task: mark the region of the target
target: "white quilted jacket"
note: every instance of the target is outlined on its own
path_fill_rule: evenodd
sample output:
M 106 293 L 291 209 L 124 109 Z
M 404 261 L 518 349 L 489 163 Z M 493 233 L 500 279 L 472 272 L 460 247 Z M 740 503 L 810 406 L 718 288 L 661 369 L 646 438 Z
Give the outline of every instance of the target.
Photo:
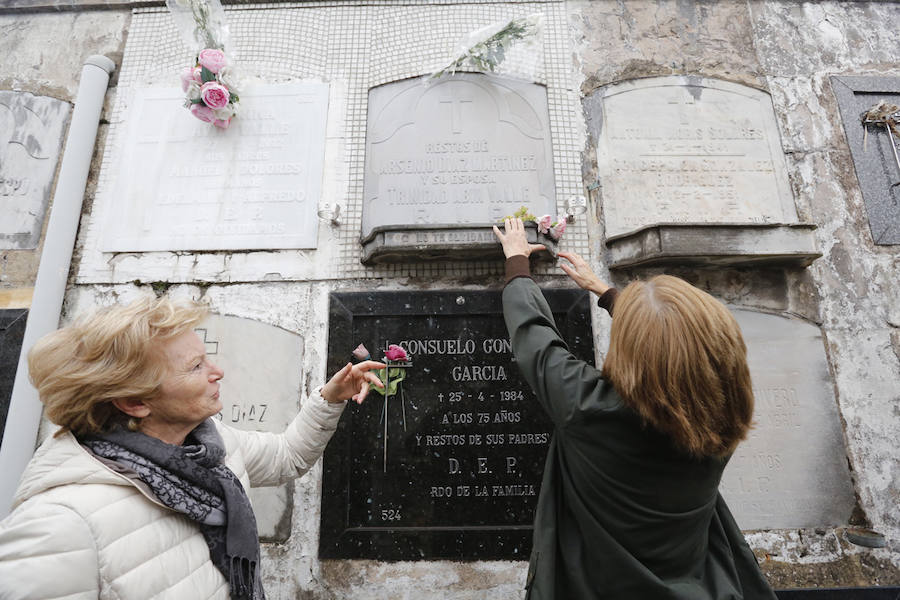
M 13 512 L 0 523 L 0 600 L 64 598 L 68 600 L 154 599 L 159 600 L 229 600 L 229 585 L 212 562 L 204 539 L 194 522 L 145 495 L 130 479 L 109 469 L 80 446 L 70 433 L 44 442 L 27 467 L 16 494 Z M 283 434 L 247 432 L 218 425 L 226 447 L 226 465 L 238 476 L 245 488 L 274 485 L 305 474 L 320 456 L 335 429 L 346 403 L 328 404 L 316 391 L 302 406 L 301 411 Z

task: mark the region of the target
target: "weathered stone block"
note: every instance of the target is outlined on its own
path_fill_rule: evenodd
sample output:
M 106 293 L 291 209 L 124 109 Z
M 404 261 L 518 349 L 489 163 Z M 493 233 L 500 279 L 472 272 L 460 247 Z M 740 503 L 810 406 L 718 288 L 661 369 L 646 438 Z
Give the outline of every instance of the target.
M 0 249 L 36 249 L 40 237 L 62 144 L 62 139 L 69 113 L 69 104 L 56 99 L 23 92 L 0 91 Z
M 758 264 L 806 267 L 822 254 L 817 251 L 813 231 L 816 226 L 803 224 L 748 226 L 698 224 L 651 225 L 629 235 L 607 240 L 608 254 L 608 264 L 610 268 L 625 268 L 644 265 L 733 265 Z
M 741 327 L 748 350 L 748 359 L 756 400 L 754 415 L 755 427 L 734 454 L 723 476 L 721 490 L 741 529 L 788 529 L 842 525 L 848 523 L 855 501 L 854 490 L 849 471 L 843 437 L 821 331 L 817 326 L 799 320 L 734 308 L 733 313 Z

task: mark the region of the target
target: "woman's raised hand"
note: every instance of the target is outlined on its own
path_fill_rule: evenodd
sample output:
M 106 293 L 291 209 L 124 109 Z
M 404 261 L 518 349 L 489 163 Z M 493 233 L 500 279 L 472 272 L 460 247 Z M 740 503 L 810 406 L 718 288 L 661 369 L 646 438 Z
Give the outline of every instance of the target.
M 371 390 L 368 384 L 372 383 L 379 387 L 384 387 L 382 381 L 370 370 L 387 368 L 385 364 L 377 361 L 368 360 L 357 364 L 349 363 L 335 374 L 321 389 L 321 396 L 329 402 L 341 402 L 350 398 L 360 405 Z
M 506 258 L 517 255 L 529 256 L 533 252 L 547 249 L 543 244 L 532 244 L 528 243 L 523 221 L 519 218 L 507 218 L 504 222 L 504 232 L 501 232 L 497 226 L 492 227 L 503 248 L 504 254 Z
M 558 255 L 568 261 L 572 266 L 561 262 L 560 266 L 573 281 L 581 288 L 596 293 L 594 294 L 601 295 L 609 289 L 609 286 L 596 276 L 586 261 L 576 253 L 566 252 L 558 252 Z

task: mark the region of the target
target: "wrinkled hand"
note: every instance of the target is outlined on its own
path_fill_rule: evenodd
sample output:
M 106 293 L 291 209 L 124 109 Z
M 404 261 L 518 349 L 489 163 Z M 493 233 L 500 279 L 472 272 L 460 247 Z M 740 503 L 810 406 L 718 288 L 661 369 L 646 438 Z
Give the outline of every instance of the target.
M 571 263 L 571 266 L 562 262 L 560 266 L 573 281 L 581 288 L 596 293 L 594 294 L 601 295 L 609 289 L 609 286 L 596 276 L 586 261 L 576 253 L 564 252 L 559 252 L 558 255 Z
M 492 227 L 503 248 L 504 254 L 506 258 L 517 255 L 529 256 L 533 252 L 547 249 L 543 244 L 532 244 L 528 243 L 523 222 L 519 217 L 512 219 L 505 219 L 504 224 L 504 232 L 502 233 L 497 226 Z
M 331 403 L 341 402 L 349 398 L 361 404 L 370 391 L 369 382 L 383 388 L 385 384 L 370 370 L 386 368 L 386 364 L 376 361 L 368 360 L 357 364 L 349 363 L 335 374 L 321 389 L 321 394 L 324 399 Z

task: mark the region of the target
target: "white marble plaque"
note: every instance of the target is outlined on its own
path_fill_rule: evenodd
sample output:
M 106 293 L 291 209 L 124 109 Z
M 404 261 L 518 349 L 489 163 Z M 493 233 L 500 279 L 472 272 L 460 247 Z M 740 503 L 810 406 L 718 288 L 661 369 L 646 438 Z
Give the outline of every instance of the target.
M 555 187 L 546 88 L 538 84 L 482 74 L 460 74 L 426 84 L 420 77 L 383 85 L 370 90 L 366 152 L 362 237 L 365 242 L 377 231 L 423 229 L 445 226 L 489 227 L 524 206 L 537 215 L 556 213 Z
M 819 328 L 803 321 L 745 310 L 732 310 L 741 327 L 748 349 L 748 359 L 755 392 L 755 427 L 740 445 L 727 466 L 721 484 L 721 490 L 741 529 L 769 529 L 819 527 L 846 524 L 855 502 L 840 422 L 824 348 L 824 342 Z
M 602 122 L 598 134 L 597 164 L 601 184 L 607 239 L 631 233 L 647 226 L 666 223 L 767 224 L 795 223 L 797 218 L 771 98 L 764 92 L 738 84 L 696 77 L 674 76 L 636 80 L 610 86 L 600 96 Z
M 220 396 L 223 406 L 218 418 L 224 423 L 238 429 L 282 433 L 298 412 L 303 338 L 298 335 L 276 327 L 248 319 L 228 316 L 210 315 L 197 330 L 211 360 L 224 370 L 225 376 L 221 381 Z M 260 536 L 267 540 L 285 540 L 290 534 L 293 483 L 288 483 L 277 487 L 252 489 L 248 492 L 254 506 Z
M 39 241 L 59 156 L 63 134 L 70 108 L 68 103 L 50 97 L 36 96 L 26 92 L 0 91 L 0 249 L 35 249 Z
M 143 88 L 135 90 L 134 97 L 125 115 L 128 121 L 115 174 L 114 194 L 108 195 L 101 250 L 110 251 L 285 249 L 316 247 L 318 224 L 316 209 L 321 194 L 328 95 L 328 85 L 315 82 L 256 85 L 241 93 L 240 112 L 226 131 L 199 121 L 181 106 L 183 95 L 179 88 Z

